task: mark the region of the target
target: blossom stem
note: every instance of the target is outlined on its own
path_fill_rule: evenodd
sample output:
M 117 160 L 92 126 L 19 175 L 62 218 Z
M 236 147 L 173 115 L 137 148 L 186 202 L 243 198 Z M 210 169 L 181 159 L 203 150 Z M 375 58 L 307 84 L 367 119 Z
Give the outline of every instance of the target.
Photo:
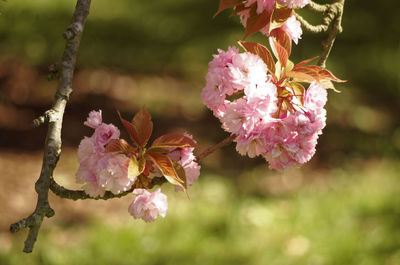
M 327 59 L 330 53 L 337 35 L 342 32 L 342 27 L 341 25 L 345 0 L 335 0 L 332 4 L 320 5 L 310 1 L 310 4 L 308 5 L 309 9 L 325 14 L 320 25 L 312 25 L 300 15 L 296 13 L 296 18 L 301 24 L 304 29 L 310 32 L 315 34 L 328 31 L 331 25 L 331 29 L 327 39 L 322 42 L 322 54 L 317 64 L 319 66 L 325 68 Z
M 199 161 L 212 153 L 218 149 L 228 145 L 235 139 L 236 135 L 232 134 L 220 142 L 215 145 L 212 146 L 208 148 L 201 153 L 197 156 L 197 161 Z

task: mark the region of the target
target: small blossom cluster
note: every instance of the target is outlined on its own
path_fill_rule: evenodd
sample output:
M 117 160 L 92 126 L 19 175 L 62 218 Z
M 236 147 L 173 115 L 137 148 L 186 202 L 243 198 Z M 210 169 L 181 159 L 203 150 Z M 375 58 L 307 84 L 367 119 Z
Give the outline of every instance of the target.
M 295 9 L 302 8 L 309 3 L 309 0 L 249 0 L 243 5 L 247 8 L 237 12 L 240 17 L 241 24 L 246 28 L 247 26 L 247 22 L 251 15 L 250 11 L 250 7 L 255 4 L 256 6 L 256 14 L 260 15 L 264 12 L 271 14 L 276 7 L 277 3 L 283 6 L 286 6 L 291 9 Z M 296 19 L 295 15 L 291 15 L 284 23 L 277 28 L 272 29 L 273 31 L 282 30 L 287 34 L 291 40 L 297 44 L 299 39 L 301 39 L 302 31 L 300 22 Z M 271 26 L 269 22 L 265 26 L 260 29 L 260 32 L 269 37 L 271 31 Z
M 271 168 L 280 170 L 289 166 L 302 164 L 310 160 L 315 152 L 315 146 L 322 129 L 325 125 L 326 113 L 324 106 L 327 100 L 327 92 L 320 84 L 313 82 L 302 96 L 294 94 L 293 90 L 277 82 L 267 71 L 267 67 L 262 59 L 258 56 L 249 52 L 239 53 L 238 49 L 231 47 L 227 51 L 219 50 L 209 65 L 209 71 L 206 77 L 206 86 L 202 89 L 201 97 L 203 102 L 221 122 L 224 130 L 237 136 L 235 140 L 236 144 L 236 150 L 241 154 L 251 157 L 262 156 L 268 161 Z M 281 95 L 285 95 L 286 103 L 282 102 Z M 291 108 L 282 108 L 289 104 Z
M 82 187 L 87 194 L 92 197 L 103 196 L 107 190 L 115 194 L 130 190 L 136 197 L 127 210 L 135 219 L 140 218 L 147 222 L 153 221 L 159 216 L 165 217 L 168 208 L 167 197 L 158 187 L 153 193 L 144 188 L 137 188 L 135 184 L 138 177 L 129 173 L 130 159 L 127 155 L 119 152 L 106 152 L 106 147 L 112 140 L 119 139 L 120 133 L 119 129 L 112 124 L 107 124 L 103 123 L 101 110 L 90 112 L 89 116 L 83 124 L 95 130 L 91 137 L 84 137 L 81 142 L 78 149 L 78 160 L 80 164 L 79 168 L 76 174 L 76 179 L 78 183 L 83 183 Z M 200 173 L 200 167 L 195 160 L 193 152 L 193 147 L 172 148 L 168 155 L 172 160 L 181 165 L 185 172 L 187 179 L 187 187 L 191 186 L 197 179 Z M 157 175 L 157 170 L 144 169 L 143 174 L 147 179 L 151 179 L 150 174 Z M 185 137 L 192 139 L 191 135 L 186 134 Z M 145 163 L 145 168 L 149 168 L 149 164 Z
M 78 160 L 80 164 L 76 177 L 77 183 L 84 183 L 82 188 L 92 197 L 103 196 L 106 190 L 110 190 L 112 193 L 117 194 L 130 189 L 135 180 L 128 177 L 129 158 L 123 154 L 105 153 L 105 146 L 113 139 L 118 139 L 120 135 L 119 129 L 112 124 L 107 124 L 102 122 L 101 111 L 92 111 L 84 124 L 95 130 L 91 137 L 85 137 L 81 142 L 78 149 Z

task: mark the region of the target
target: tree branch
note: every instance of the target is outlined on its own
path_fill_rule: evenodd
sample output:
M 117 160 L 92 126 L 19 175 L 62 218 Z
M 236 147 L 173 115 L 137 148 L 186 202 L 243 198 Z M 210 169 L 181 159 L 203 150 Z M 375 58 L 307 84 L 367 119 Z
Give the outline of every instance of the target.
M 324 13 L 328 10 L 329 6 L 329 4 L 326 4 L 322 5 L 314 2 L 310 0 L 308 5 L 307 6 L 309 9 L 317 12 Z
M 54 179 L 53 177 L 50 181 L 50 190 L 56 195 L 62 198 L 64 198 L 74 200 L 94 199 L 95 200 L 106 200 L 114 198 L 119 198 L 124 196 L 130 193 L 132 191 L 126 191 L 119 194 L 114 194 L 107 190 L 103 196 L 93 197 L 91 197 L 87 194 L 86 194 L 84 190 L 72 190 L 65 188 L 57 183 Z
M 342 23 L 342 19 L 344 7 L 344 4 L 345 0 L 339 0 L 331 6 L 335 7 L 334 8 L 336 12 L 335 20 L 333 22 L 332 28 L 329 34 L 327 39 L 324 41 L 322 43 L 323 52 L 317 64 L 318 65 L 324 68 L 326 67 L 326 62 L 331 51 L 335 40 L 337 35 L 338 34 L 342 33 L 343 29 L 341 23 Z
M 38 126 L 44 122 L 48 122 L 48 129 L 45 143 L 43 159 L 41 172 L 38 180 L 35 185 L 35 189 L 38 195 L 37 205 L 34 212 L 26 218 L 10 226 L 10 232 L 16 232 L 23 228 L 29 227 L 29 232 L 28 237 L 25 242 L 24 252 L 31 253 L 34 245 L 37 238 L 38 232 L 45 216 L 50 217 L 54 215 L 54 211 L 50 206 L 48 200 L 48 191 L 53 178 L 53 173 L 59 158 L 61 151 L 61 131 L 64 111 L 67 102 L 72 91 L 72 82 L 77 53 L 78 51 L 82 33 L 86 19 L 89 13 L 91 0 L 77 0 L 77 2 L 73 16 L 71 25 L 66 30 L 63 35 L 66 40 L 66 45 L 62 59 L 61 66 L 61 72 L 57 91 L 54 99 L 52 108 L 43 115 L 34 121 L 34 124 Z
M 308 5 L 309 9 L 319 12 L 324 13 L 324 16 L 320 25 L 312 25 L 301 16 L 299 14 L 295 13 L 297 19 L 301 24 L 304 29 L 310 32 L 315 34 L 328 31 L 329 27 L 332 26 L 327 39 L 322 43 L 323 52 L 317 64 L 318 65 L 324 68 L 328 57 L 333 46 L 334 41 L 337 35 L 342 32 L 342 27 L 341 25 L 345 0 L 335 0 L 335 2 L 331 4 L 321 5 L 315 3 L 311 1 Z

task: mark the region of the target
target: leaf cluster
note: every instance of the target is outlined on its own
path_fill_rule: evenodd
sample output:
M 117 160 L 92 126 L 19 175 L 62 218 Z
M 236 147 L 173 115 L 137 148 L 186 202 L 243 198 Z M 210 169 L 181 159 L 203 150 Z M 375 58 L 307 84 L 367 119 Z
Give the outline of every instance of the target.
M 157 138 L 148 147 L 148 142 L 152 134 L 153 128 L 153 123 L 150 115 L 143 106 L 140 111 L 135 115 L 131 121 L 126 120 L 118 113 L 122 123 L 129 135 L 133 145 L 122 139 L 113 139 L 106 147 L 106 152 L 120 153 L 124 154 L 130 158 L 128 172 L 129 178 L 137 178 L 135 187 L 140 188 L 150 188 L 152 178 L 149 173 L 159 173 L 171 184 L 179 186 L 185 190 L 187 186 L 186 175 L 182 165 L 172 160 L 168 155 L 171 151 L 181 148 L 189 147 L 196 148 L 197 144 L 190 138 L 186 136 L 174 133 L 163 135 Z

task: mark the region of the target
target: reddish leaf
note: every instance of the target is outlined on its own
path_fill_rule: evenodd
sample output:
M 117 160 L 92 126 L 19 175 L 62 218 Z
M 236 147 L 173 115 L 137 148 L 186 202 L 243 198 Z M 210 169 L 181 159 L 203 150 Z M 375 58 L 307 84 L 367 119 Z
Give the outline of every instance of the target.
M 126 154 L 127 154 L 130 152 L 136 150 L 128 144 L 124 139 L 112 139 L 107 145 L 105 149 L 105 152 L 122 152 Z
M 249 8 L 251 7 L 247 7 L 243 4 L 239 5 L 237 5 L 234 9 L 231 15 L 229 16 L 231 17 L 237 15 L 241 12 L 245 10 L 251 9 Z
M 266 10 L 259 14 L 256 13 L 256 8 L 257 8 L 256 4 L 253 4 L 251 9 L 250 10 L 250 16 L 247 21 L 245 36 L 242 38 L 245 39 L 249 36 L 259 31 L 263 28 L 269 23 L 271 15 L 271 12 L 266 11 Z
M 278 7 L 274 8 L 272 14 L 270 18 L 270 27 L 269 32 L 270 32 L 275 29 L 280 27 L 285 23 L 288 18 L 292 16 L 293 12 L 294 11 L 286 6 L 276 6 Z
M 275 63 L 273 58 L 269 50 L 264 46 L 260 44 L 253 42 L 238 41 L 239 45 L 241 45 L 246 51 L 254 54 L 259 56 L 265 63 L 267 66 L 269 71 L 273 74 L 275 73 Z
M 348 81 L 344 80 L 338 78 L 332 74 L 329 70 L 325 69 L 322 69 L 322 67 L 319 73 L 321 81 L 322 80 L 331 80 L 337 82 L 346 82 Z
M 321 82 L 323 80 L 329 80 L 337 82 L 347 82 L 344 80 L 342 80 L 333 75 L 330 71 L 327 70 L 315 65 L 312 65 L 302 66 L 308 62 L 306 61 L 310 61 L 311 59 L 302 62 L 296 65 L 291 72 L 302 73 L 308 74 L 309 75 L 313 77 L 315 81 Z M 290 74 L 286 76 L 292 77 L 293 73 Z M 305 81 L 309 81 L 308 77 Z M 299 76 L 299 74 L 297 74 L 297 79 Z
M 301 82 L 305 82 L 310 83 L 314 81 L 318 81 L 318 74 L 314 71 L 300 68 L 300 69 L 293 70 L 286 73 L 286 77 L 290 77 L 295 79 Z
M 294 66 L 294 69 L 302 66 L 316 59 L 317 58 L 319 57 L 318 56 L 302 61 Z
M 277 58 L 280 62 L 283 67 L 286 67 L 286 65 L 288 61 L 288 53 L 285 48 L 281 46 L 278 42 L 272 39 L 272 41 L 273 45 L 272 45 L 275 49 L 276 54 L 275 54 Z
M 132 121 L 132 123 L 135 127 L 138 134 L 140 146 L 144 147 L 147 143 L 152 133 L 153 127 L 153 122 L 151 121 L 151 117 L 149 113 L 146 111 L 144 107 L 142 107 L 140 111 L 135 115 Z
M 171 134 L 162 135 L 153 142 L 151 148 L 162 148 L 173 147 L 177 148 L 190 147 L 197 147 L 197 144 L 190 138 L 183 135 L 171 133 Z
M 290 57 L 292 46 L 292 42 L 290 38 L 281 28 L 278 28 L 270 32 L 270 38 L 272 38 L 276 41 L 287 51 L 288 55 L 288 57 Z
M 131 139 L 135 145 L 140 146 L 140 139 L 137 131 L 135 126 L 133 124 L 122 118 L 121 114 L 118 111 L 118 114 L 122 123 L 130 136 Z
M 171 184 L 180 186 L 184 189 L 187 189 L 184 185 L 184 181 L 180 179 L 174 168 L 172 160 L 166 155 L 164 155 L 156 153 L 148 153 L 147 155 L 152 161 L 156 167 L 160 170 L 163 175 Z
M 214 15 L 213 17 L 217 16 L 219 13 L 226 9 L 236 7 L 234 6 L 241 5 L 244 1 L 242 0 L 220 0 L 220 2 L 218 10 Z

